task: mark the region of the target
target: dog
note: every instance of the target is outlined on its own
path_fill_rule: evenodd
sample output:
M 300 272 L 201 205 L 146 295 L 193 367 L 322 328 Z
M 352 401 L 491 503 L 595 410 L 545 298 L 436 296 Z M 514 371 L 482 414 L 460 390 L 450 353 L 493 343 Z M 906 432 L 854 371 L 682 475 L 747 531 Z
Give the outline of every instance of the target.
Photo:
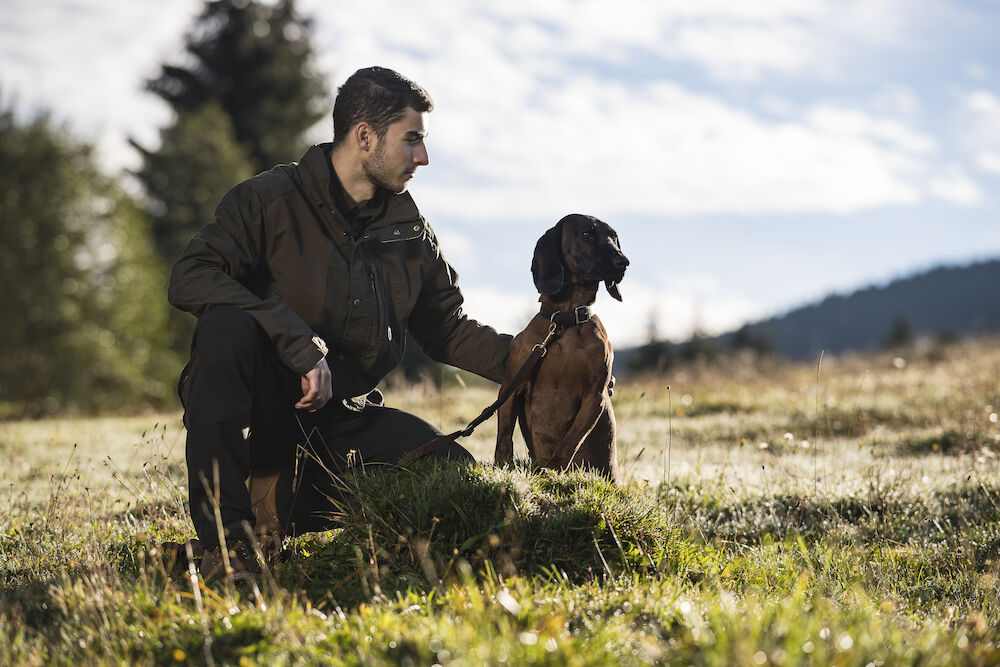
M 532 374 L 499 409 L 495 462 L 513 459 L 513 432 L 518 421 L 531 459 L 549 468 L 564 469 L 572 464 L 596 470 L 618 482 L 615 420 L 611 400 L 613 350 L 601 321 L 589 311 L 602 281 L 611 296 L 621 302 L 618 286 L 629 263 L 619 245 L 617 233 L 608 225 L 592 216 L 571 213 L 560 220 L 537 241 L 531 266 L 532 279 L 540 295 L 541 310 L 512 342 L 505 379 L 500 392 L 504 392 L 536 346 L 544 341 L 551 330 L 555 333 Z

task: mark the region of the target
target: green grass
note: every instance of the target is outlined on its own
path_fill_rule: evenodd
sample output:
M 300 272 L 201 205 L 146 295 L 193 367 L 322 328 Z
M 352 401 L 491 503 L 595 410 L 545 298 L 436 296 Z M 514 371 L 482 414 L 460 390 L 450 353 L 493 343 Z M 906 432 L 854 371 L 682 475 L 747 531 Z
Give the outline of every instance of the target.
M 267 573 L 257 590 L 199 583 L 161 566 L 156 547 L 191 534 L 184 506 L 183 432 L 178 413 L 118 419 L 75 419 L 0 423 L 0 494 L 0 664 L 289 664 L 819 664 L 996 664 L 1000 658 L 1000 352 L 995 339 L 934 350 L 836 359 L 805 365 L 735 359 L 718 366 L 685 368 L 666 377 L 619 381 L 615 394 L 621 465 L 628 479 L 620 488 L 585 473 L 556 474 L 527 464 L 491 465 L 495 426 L 489 422 L 465 443 L 480 461 L 472 466 L 420 460 L 406 467 L 375 466 L 345 480 L 351 491 L 335 509 L 338 528 L 292 540 L 293 557 Z M 492 400 L 493 389 L 472 384 L 447 388 L 413 387 L 389 392 L 390 404 L 417 412 L 449 431 L 461 426 Z

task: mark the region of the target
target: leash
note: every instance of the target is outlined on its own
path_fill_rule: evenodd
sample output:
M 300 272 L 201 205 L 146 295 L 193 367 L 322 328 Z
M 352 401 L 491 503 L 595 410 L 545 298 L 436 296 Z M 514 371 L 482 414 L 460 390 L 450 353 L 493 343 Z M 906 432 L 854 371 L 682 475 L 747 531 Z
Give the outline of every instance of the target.
M 560 334 L 564 326 L 557 323 L 555 314 L 549 317 L 551 323 L 547 334 L 544 340 L 533 347 L 530 355 L 509 384 L 500 393 L 497 399 L 464 428 L 449 434 L 440 436 L 429 441 L 404 455 L 401 459 L 401 463 L 406 463 L 431 453 L 453 442 L 460 437 L 467 437 L 472 434 L 475 428 L 492 416 L 526 380 L 547 352 L 547 345 Z M 589 309 L 587 309 L 587 318 L 582 320 L 575 316 L 576 323 L 581 323 L 589 318 Z

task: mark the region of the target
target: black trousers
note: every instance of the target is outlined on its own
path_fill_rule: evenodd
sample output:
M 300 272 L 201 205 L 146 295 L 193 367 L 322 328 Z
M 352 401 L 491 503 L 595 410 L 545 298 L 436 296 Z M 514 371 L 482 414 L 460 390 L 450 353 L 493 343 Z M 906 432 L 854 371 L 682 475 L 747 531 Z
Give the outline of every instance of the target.
M 342 497 L 344 487 L 338 476 L 348 467 L 364 463 L 392 462 L 442 432 L 412 414 L 370 403 L 359 411 L 350 409 L 335 398 L 315 413 L 293 409 L 302 395 L 301 378 L 280 362 L 267 335 L 250 315 L 236 306 L 216 306 L 203 313 L 196 326 L 191 348 L 191 357 L 179 384 L 187 435 L 186 451 L 191 518 L 202 545 L 211 548 L 219 543 L 219 521 L 226 536 L 245 537 L 244 521 L 252 528 L 255 521 L 249 482 L 253 474 L 271 478 L 277 517 L 285 535 L 328 529 L 336 499 Z M 473 456 L 456 442 L 437 451 L 434 455 L 472 462 Z

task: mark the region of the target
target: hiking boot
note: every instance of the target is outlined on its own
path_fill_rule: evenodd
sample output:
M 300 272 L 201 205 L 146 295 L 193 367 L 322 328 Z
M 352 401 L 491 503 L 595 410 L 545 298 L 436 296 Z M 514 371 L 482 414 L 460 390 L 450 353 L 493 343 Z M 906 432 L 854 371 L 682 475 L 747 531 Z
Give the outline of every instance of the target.
M 251 498 L 251 509 L 255 518 L 253 532 L 267 563 L 276 562 L 284 551 L 285 534 L 284 527 L 287 522 L 287 515 L 291 502 L 291 474 L 287 469 L 271 467 L 260 467 L 251 471 L 247 487 Z
M 164 542 L 158 547 L 150 548 L 149 556 L 158 561 L 167 573 L 173 576 L 180 576 L 186 574 L 189 568 L 188 549 L 190 547 L 191 558 L 197 566 L 203 555 L 203 550 L 198 539 L 190 539 L 183 542 L 176 542 L 170 541 Z
M 228 553 L 230 570 L 226 572 L 226 565 L 221 545 L 205 550 L 200 566 L 201 575 L 207 583 L 221 578 L 225 578 L 235 582 L 254 580 L 258 577 L 261 571 L 261 566 L 250 544 L 244 540 L 232 540 L 228 546 Z

